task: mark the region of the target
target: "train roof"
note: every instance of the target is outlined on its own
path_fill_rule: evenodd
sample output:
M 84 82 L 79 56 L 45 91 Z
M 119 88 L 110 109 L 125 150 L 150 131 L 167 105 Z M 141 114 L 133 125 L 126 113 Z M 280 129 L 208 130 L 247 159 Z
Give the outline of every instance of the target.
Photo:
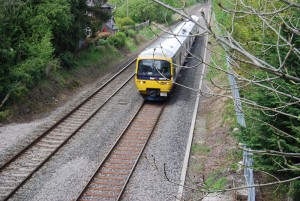
M 139 54 L 139 57 L 154 57 L 152 56 L 159 57 L 172 58 L 177 53 L 181 46 L 183 42 L 187 39 L 195 25 L 195 23 L 190 20 L 186 20 L 181 22 L 172 30 L 170 30 L 168 34 L 165 34 L 153 44 L 146 48 L 143 52 Z M 195 16 L 190 16 L 194 19 L 192 20 L 198 21 L 199 17 Z

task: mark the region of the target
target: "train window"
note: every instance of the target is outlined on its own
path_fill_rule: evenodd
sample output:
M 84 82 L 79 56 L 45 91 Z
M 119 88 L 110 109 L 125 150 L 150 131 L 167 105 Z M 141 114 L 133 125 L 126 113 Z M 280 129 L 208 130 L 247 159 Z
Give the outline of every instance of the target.
M 138 77 L 143 77 L 147 76 L 154 77 L 164 77 L 170 79 L 171 75 L 171 67 L 170 62 L 169 62 L 165 60 L 140 60 L 138 66 L 138 74 L 137 72 Z

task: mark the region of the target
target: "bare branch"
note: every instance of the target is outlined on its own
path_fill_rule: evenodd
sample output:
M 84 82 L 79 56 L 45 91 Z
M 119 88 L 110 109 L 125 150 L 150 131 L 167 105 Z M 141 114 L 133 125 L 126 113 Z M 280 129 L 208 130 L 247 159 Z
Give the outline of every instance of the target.
M 291 5 L 289 5 L 283 8 L 276 10 L 272 12 L 266 13 L 258 12 L 248 11 L 250 12 L 244 11 L 232 10 L 224 7 L 221 3 L 217 4 L 225 11 L 229 13 L 241 14 L 254 15 L 266 16 L 267 15 L 274 15 L 286 10 L 290 8 L 291 7 L 293 6 Z
M 300 158 L 300 154 L 298 153 L 289 153 L 281 151 L 269 150 L 253 150 L 245 149 L 242 147 L 240 147 L 241 150 L 246 151 L 252 153 L 263 154 L 277 156 L 282 156 L 289 157 Z
M 279 0 L 294 7 L 296 7 L 300 8 L 300 4 L 288 1 L 289 0 Z

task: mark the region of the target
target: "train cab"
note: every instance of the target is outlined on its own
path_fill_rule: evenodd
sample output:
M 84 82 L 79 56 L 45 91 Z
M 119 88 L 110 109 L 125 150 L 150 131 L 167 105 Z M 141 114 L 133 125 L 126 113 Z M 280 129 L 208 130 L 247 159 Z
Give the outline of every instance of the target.
M 171 33 L 166 34 L 139 54 L 136 62 L 135 79 L 136 88 L 146 100 L 163 100 L 169 97 L 176 82 L 180 71 L 185 62 L 195 38 L 195 34 L 198 34 L 198 29 L 194 22 L 188 20 L 179 23 Z M 192 16 L 193 20 L 197 21 L 199 17 Z
M 172 65 L 170 59 L 169 61 L 164 58 L 158 59 L 160 58 L 143 58 L 141 57 L 137 60 L 136 67 L 135 81 L 138 91 L 143 95 L 148 96 L 152 99 L 162 97 L 168 97 L 172 87 Z

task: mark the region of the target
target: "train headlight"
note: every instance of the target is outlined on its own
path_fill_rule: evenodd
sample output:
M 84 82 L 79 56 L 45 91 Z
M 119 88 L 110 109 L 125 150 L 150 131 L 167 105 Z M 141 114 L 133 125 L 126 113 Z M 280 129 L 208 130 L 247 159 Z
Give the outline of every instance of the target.
M 145 81 L 137 81 L 139 85 L 140 84 L 145 84 L 147 82 Z

